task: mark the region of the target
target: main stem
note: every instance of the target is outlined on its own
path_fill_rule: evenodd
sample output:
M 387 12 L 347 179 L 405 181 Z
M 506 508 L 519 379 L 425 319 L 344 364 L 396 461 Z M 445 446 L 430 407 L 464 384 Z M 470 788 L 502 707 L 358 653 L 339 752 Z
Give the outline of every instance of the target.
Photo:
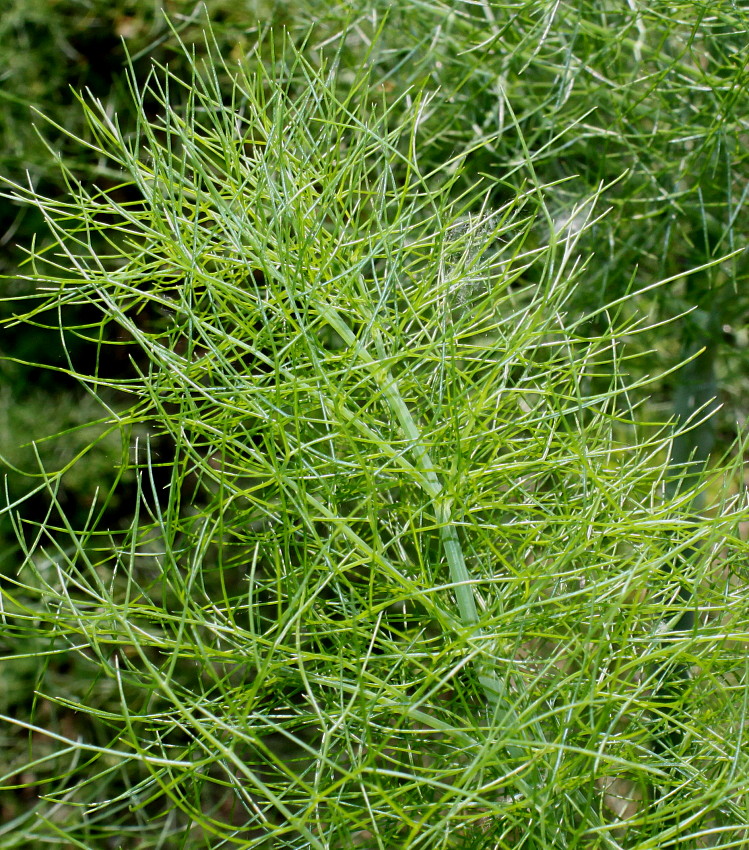
M 445 492 L 420 431 L 398 388 L 397 381 L 384 364 L 384 352 L 380 351 L 380 359 L 374 358 L 360 342 L 347 323 L 335 309 L 327 305 L 318 305 L 319 312 L 340 337 L 354 350 L 361 361 L 366 363 L 407 438 L 416 468 L 420 474 L 420 483 L 432 502 L 443 548 L 450 572 L 462 625 L 480 639 L 483 635 L 478 623 L 479 618 L 472 587 L 472 578 L 467 568 L 456 525 L 453 519 L 450 499 Z M 483 691 L 489 705 L 509 718 L 517 719 L 514 709 L 504 696 L 505 688 L 486 660 L 479 654 L 475 667 Z M 521 748 L 511 747 L 512 755 L 521 756 Z

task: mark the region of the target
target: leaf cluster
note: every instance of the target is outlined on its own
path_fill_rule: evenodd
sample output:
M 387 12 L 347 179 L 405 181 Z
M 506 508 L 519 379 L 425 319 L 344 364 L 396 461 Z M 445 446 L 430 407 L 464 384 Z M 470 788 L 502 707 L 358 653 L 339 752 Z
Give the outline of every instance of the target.
M 581 305 L 580 292 L 603 273 L 585 246 L 608 225 L 601 197 L 616 197 L 619 174 L 599 173 L 574 202 L 564 203 L 568 175 L 541 170 L 575 126 L 535 128 L 508 89 L 482 83 L 500 42 L 512 46 L 504 73 L 539 67 L 538 89 L 567 27 L 554 21 L 571 10 L 521 4 L 512 28 L 493 4 L 442 6 L 411 15 L 410 4 L 396 7 L 384 25 L 364 14 L 328 45 L 268 33 L 236 64 L 207 35 L 204 61 L 184 50 L 190 77 L 161 66 L 131 92 L 137 120 L 126 124 L 94 96 L 79 99 L 87 132 L 72 135 L 104 165 L 109 182 L 100 186 L 61 163 L 68 194 L 58 198 L 14 182 L 8 192 L 43 218 L 50 239 L 29 252 L 26 274 L 33 296 L 12 301 L 16 328 L 59 321 L 64 361 L 56 373 L 79 382 L 98 409 L 102 440 L 121 442 L 112 475 L 78 515 L 60 497 L 76 465 L 40 466 L 34 493 L 47 504 L 42 517 L 7 501 L 21 556 L 1 584 L 3 635 L 19 692 L 34 678 L 32 705 L 5 700 L 6 734 L 28 733 L 27 751 L 14 751 L 0 785 L 33 798 L 0 828 L 3 845 L 49 841 L 85 847 L 469 848 L 741 846 L 746 820 L 746 587 L 741 575 L 743 502 L 728 492 L 735 469 L 721 468 L 727 491 L 707 518 L 690 513 L 704 478 L 666 497 L 671 429 L 645 422 L 637 409 L 653 382 L 637 342 L 648 332 L 648 301 L 673 281 L 639 281 Z M 657 29 L 657 13 L 641 13 L 616 45 L 591 15 L 570 68 L 583 78 L 597 50 L 631 50 L 656 63 L 642 33 Z M 497 108 L 469 140 L 457 128 L 491 91 Z M 714 252 L 701 258 L 705 272 L 728 264 Z M 434 82 L 442 69 L 456 76 L 441 96 Z M 111 522 L 116 501 L 128 500 L 129 510 Z M 444 14 L 438 38 L 428 22 Z

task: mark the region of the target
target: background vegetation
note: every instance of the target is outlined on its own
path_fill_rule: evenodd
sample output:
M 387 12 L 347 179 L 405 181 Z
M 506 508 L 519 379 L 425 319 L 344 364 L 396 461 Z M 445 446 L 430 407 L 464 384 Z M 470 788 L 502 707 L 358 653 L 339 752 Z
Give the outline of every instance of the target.
M 747 602 L 743 444 L 746 380 L 747 13 L 734 3 L 479 3 L 109 3 L 12 0 L 0 19 L 0 160 L 6 188 L 0 223 L 4 280 L 0 449 L 8 473 L 2 535 L 0 844 L 96 848 L 337 847 L 739 847 L 747 844 Z

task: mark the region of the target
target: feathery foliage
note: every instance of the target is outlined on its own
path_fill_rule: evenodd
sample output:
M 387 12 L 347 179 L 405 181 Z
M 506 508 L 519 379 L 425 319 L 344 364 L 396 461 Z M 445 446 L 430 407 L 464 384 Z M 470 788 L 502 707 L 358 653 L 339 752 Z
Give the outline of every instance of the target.
M 510 31 L 494 15 L 489 45 L 475 40 L 493 6 L 440 6 L 404 21 L 412 6 L 403 3 L 380 29 L 375 18 L 357 20 L 328 44 L 268 33 L 235 65 L 208 38 L 203 61 L 184 51 L 189 77 L 159 66 L 132 94 L 137 120 L 128 126 L 95 98 L 80 98 L 88 145 L 108 183 L 84 180 L 61 161 L 69 194 L 61 199 L 12 183 L 11 196 L 42 214 L 51 238 L 30 251 L 26 275 L 35 293 L 14 304 L 14 326 L 58 326 L 65 361 L 54 370 L 81 383 L 99 411 L 95 436 L 57 470 L 39 462 L 32 495 L 46 504 L 42 515 L 24 512 L 25 500 L 7 499 L 21 558 L 2 584 L 3 640 L 28 647 L 11 662 L 36 684 L 32 706 L 4 710 L 5 735 L 27 734 L 29 746 L 6 767 L 1 786 L 34 788 L 35 802 L 0 829 L 1 847 L 33 841 L 74 847 L 511 848 L 740 847 L 746 836 L 747 590 L 742 576 L 744 503 L 729 493 L 737 472 L 727 464 L 713 473 L 711 493 L 725 486 L 709 516 L 693 515 L 694 500 L 709 484 L 702 470 L 673 487 L 672 428 L 641 412 L 643 397 L 663 385 L 648 349 L 657 301 L 684 273 L 654 259 L 618 287 L 601 286 L 624 247 L 603 258 L 590 250 L 639 198 L 617 157 L 568 204 L 569 174 L 542 168 L 586 138 L 564 110 L 533 130 L 503 78 L 516 63 L 542 62 L 560 30 L 551 7 L 539 25 L 527 3 Z M 104 446 L 112 467 L 83 511 L 64 502 L 67 483 Z M 722 239 L 696 262 L 697 275 L 728 275 L 736 251 Z M 502 37 L 514 45 L 491 88 L 477 81 Z M 489 91 L 497 108 L 469 139 L 459 127 Z M 441 94 L 423 67 L 450 67 L 453 85 Z M 639 28 L 620 42 L 656 62 Z M 603 34 L 591 23 L 580 35 L 586 50 Z M 437 36 L 426 20 L 439 12 L 446 17 Z M 620 145 L 636 144 L 618 127 Z

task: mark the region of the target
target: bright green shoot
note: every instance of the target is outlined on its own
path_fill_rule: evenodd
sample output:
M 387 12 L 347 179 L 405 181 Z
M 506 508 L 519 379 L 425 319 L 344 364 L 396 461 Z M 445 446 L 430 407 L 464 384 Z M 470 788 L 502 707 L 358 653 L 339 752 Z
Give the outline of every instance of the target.
M 726 577 L 726 564 L 746 550 L 736 531 L 740 511 L 726 499 L 708 520 L 689 518 L 687 492 L 670 504 L 663 495 L 670 431 L 637 422 L 629 397 L 649 384 L 627 346 L 646 324 L 630 297 L 596 310 L 595 323 L 570 304 L 587 271 L 577 240 L 605 211 L 606 188 L 583 200 L 564 225 L 546 210 L 558 186 L 535 182 L 528 152 L 528 186 L 494 205 L 491 180 L 468 174 L 459 154 L 441 170 L 420 165 L 420 121 L 429 100 L 417 89 L 392 94 L 368 71 L 337 73 L 335 61 L 314 66 L 287 40 L 257 47 L 267 62 L 224 67 L 215 56 L 186 81 L 157 68 L 145 90 L 134 89 L 139 124 L 127 129 L 99 103 L 81 100 L 107 183 L 95 188 L 68 174 L 70 196 L 58 201 L 17 185 L 11 194 L 44 213 L 52 239 L 28 259 L 37 298 L 18 307 L 17 322 L 45 322 L 55 310 L 69 353 L 62 371 L 76 376 L 101 407 L 102 431 L 123 437 L 117 482 L 93 501 L 85 522 L 74 522 L 62 497 L 68 470 L 41 474 L 50 510 L 41 520 L 11 507 L 23 562 L 2 589 L 5 627 L 28 636 L 35 659 L 68 653 L 76 676 L 88 679 L 86 693 L 39 678 L 34 713 L 6 722 L 29 734 L 29 771 L 40 778 L 35 815 L 22 826 L 34 841 L 74 846 L 292 848 L 658 848 L 675 836 L 694 843 L 711 834 L 739 841 L 748 760 L 739 730 L 748 708 L 730 694 L 745 675 L 735 623 L 746 623 L 747 589 Z M 692 671 L 677 699 L 689 708 L 679 745 L 654 754 L 651 743 L 668 711 L 654 683 L 677 664 Z M 693 630 L 662 635 L 683 586 L 698 613 Z M 112 523 L 114 495 L 131 505 L 126 522 Z M 677 550 L 690 553 L 679 576 L 665 570 Z

